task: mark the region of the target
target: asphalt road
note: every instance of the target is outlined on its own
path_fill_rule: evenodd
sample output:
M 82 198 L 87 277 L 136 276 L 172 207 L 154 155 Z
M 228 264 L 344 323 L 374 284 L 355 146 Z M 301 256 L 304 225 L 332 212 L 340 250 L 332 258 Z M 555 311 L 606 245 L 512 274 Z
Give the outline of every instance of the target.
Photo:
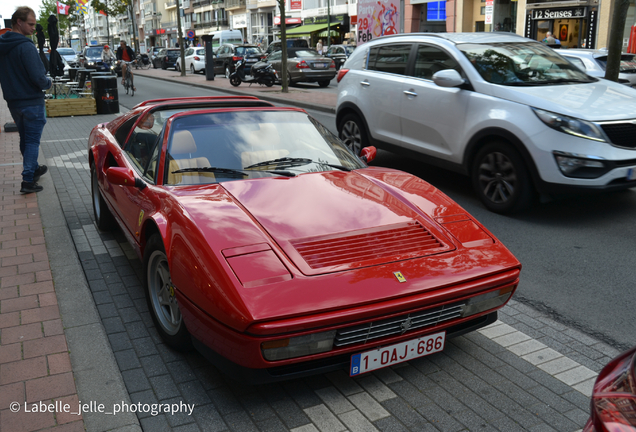
M 549 313 L 556 319 L 601 339 L 620 350 L 636 345 L 636 226 L 634 219 L 636 212 L 636 190 L 539 203 L 523 214 L 510 217 L 490 213 L 480 204 L 466 177 L 390 153 L 381 151 L 373 164 L 404 170 L 420 177 L 439 188 L 455 200 L 493 232 L 517 257 L 523 265 L 522 279 L 515 298 Z M 224 94 L 214 91 L 139 77 L 136 81 L 137 92 L 133 98 L 123 93 L 123 87 L 119 87 L 122 111 L 150 98 Z M 334 115 L 309 110 L 311 114 L 335 133 Z

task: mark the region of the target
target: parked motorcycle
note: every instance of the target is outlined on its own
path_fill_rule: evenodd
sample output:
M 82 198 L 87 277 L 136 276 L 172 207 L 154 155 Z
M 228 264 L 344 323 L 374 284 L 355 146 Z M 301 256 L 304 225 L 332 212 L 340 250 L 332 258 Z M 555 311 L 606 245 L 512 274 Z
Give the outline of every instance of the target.
M 236 87 L 240 85 L 242 81 L 250 84 L 255 83 L 271 87 L 277 79 L 277 77 L 272 65 L 267 62 L 258 62 L 251 67 L 251 75 L 246 75 L 245 70 L 245 58 L 236 62 L 235 71 L 230 75 L 229 79 L 231 84 Z

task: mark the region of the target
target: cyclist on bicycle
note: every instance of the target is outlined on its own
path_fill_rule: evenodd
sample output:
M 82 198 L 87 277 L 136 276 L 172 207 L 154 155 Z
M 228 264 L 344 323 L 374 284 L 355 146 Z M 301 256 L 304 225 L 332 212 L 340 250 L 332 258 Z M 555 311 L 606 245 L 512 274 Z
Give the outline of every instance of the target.
M 133 50 L 127 45 L 125 40 L 120 40 L 120 46 L 117 50 L 116 54 L 117 60 L 121 61 L 122 69 L 122 85 L 125 85 L 124 81 L 126 77 L 126 70 L 130 74 L 131 80 L 134 84 L 134 77 L 132 72 L 132 68 L 128 68 L 128 65 L 136 58 Z M 133 83 L 132 91 L 137 91 Z
M 111 51 L 108 45 L 104 45 L 102 53 L 102 61 L 109 64 L 116 60 L 115 54 Z

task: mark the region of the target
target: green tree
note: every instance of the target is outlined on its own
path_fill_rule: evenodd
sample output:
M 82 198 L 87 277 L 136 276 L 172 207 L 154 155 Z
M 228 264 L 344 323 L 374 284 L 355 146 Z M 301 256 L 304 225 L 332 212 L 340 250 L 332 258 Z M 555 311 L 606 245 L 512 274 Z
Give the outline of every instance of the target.
M 48 19 L 50 15 L 57 15 L 57 7 L 56 0 L 42 0 L 39 12 L 39 18 L 37 21 L 38 24 L 42 25 L 44 34 L 47 39 L 49 39 L 48 30 Z M 64 40 L 65 31 L 75 24 L 77 16 L 73 14 L 76 8 L 75 1 L 71 0 L 61 1 L 59 2 L 70 6 L 69 11 L 69 15 L 58 14 L 60 41 Z
M 108 21 L 111 16 L 113 17 L 122 14 L 128 14 L 132 20 L 133 38 L 132 36 L 135 51 L 139 52 L 139 48 L 136 33 L 136 26 L 134 21 L 133 6 L 133 0 L 90 0 L 91 7 L 97 11 L 104 11 L 107 15 L 107 38 L 110 42 L 110 35 Z
M 286 4 L 286 0 L 277 0 L 280 11 L 281 23 L 280 21 L 281 39 L 282 51 L 281 68 L 282 93 L 288 93 L 288 82 L 287 59 L 286 26 L 286 12 L 285 8 Z
M 612 6 L 613 11 L 608 42 L 608 54 L 605 78 L 617 82 L 620 69 L 620 63 L 623 44 L 624 31 L 630 0 L 614 0 Z

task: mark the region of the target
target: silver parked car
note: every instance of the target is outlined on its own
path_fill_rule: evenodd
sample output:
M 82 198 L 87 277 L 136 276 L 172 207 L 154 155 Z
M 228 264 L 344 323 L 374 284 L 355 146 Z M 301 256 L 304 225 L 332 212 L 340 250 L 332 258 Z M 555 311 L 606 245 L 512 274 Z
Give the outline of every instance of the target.
M 288 57 L 287 63 L 288 79 L 288 84 L 292 85 L 299 82 L 317 82 L 322 87 L 327 87 L 331 81 L 337 74 L 335 63 L 332 59 L 321 55 L 316 51 L 312 49 L 300 47 L 288 47 L 287 51 Z M 268 60 L 274 68 L 280 80 L 282 76 L 282 51 L 276 51 L 268 56 Z
M 570 61 L 589 75 L 595 77 L 604 78 L 607 64 L 608 52 L 604 50 L 582 49 L 558 49 L 554 50 Z M 636 88 L 636 55 L 632 54 L 622 54 L 621 58 L 619 78 L 620 83 Z
M 379 37 L 356 48 L 338 72 L 338 99 L 336 109 L 336 123 L 340 138 L 359 155 L 362 148 L 371 145 L 415 157 L 468 175 L 478 196 L 487 208 L 497 213 L 509 213 L 527 208 L 538 195 L 559 195 L 573 193 L 611 191 L 636 187 L 636 91 L 618 83 L 589 76 L 545 44 L 513 34 L 512 33 L 411 33 Z

